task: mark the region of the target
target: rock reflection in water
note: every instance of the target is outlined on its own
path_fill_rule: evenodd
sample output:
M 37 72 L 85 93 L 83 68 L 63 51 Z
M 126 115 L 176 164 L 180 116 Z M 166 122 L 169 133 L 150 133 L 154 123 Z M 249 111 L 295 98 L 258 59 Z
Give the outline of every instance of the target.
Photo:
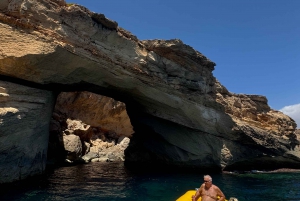
M 124 167 L 123 163 L 119 162 L 111 163 L 94 163 L 74 166 L 72 167 L 63 167 L 55 171 L 53 175 L 49 178 L 49 182 L 50 186 L 48 193 L 53 195 L 58 194 L 62 197 L 67 198 L 75 198 L 84 197 L 88 194 L 89 197 L 95 197 L 99 198 L 99 196 L 105 198 L 112 196 L 125 197 L 125 193 L 126 183 L 128 180 L 128 175 Z
M 181 171 L 167 170 L 169 171 L 155 170 L 152 168 L 141 167 L 133 169 L 125 166 L 123 162 L 111 162 L 107 163 L 92 163 L 69 167 L 62 167 L 57 169 L 46 178 L 36 182 L 26 183 L 26 187 L 18 189 L 13 187 L 6 191 L 1 188 L 0 195 L 0 200 L 19 201 L 34 201 L 38 200 L 45 201 L 84 201 L 102 200 L 105 201 L 131 201 L 135 200 L 152 201 L 166 201 L 175 200 L 187 191 L 199 187 L 203 179 L 204 172 Z M 300 187 L 300 172 L 291 172 L 283 173 L 265 173 L 225 174 L 210 174 L 213 178 L 214 183 L 220 187 L 227 197 L 237 197 L 240 201 L 247 200 L 261 200 L 265 201 L 282 200 L 300 200 L 300 194 L 298 190 Z

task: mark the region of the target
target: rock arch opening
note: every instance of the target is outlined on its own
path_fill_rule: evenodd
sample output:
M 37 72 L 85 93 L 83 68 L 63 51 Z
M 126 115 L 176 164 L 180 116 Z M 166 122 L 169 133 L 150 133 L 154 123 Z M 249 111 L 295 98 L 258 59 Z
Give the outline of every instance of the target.
M 50 131 L 48 151 L 48 165 L 61 164 L 72 164 L 94 162 L 121 161 L 125 161 L 124 151 L 128 146 L 131 138 L 134 131 L 127 113 L 125 103 L 116 100 L 110 97 L 105 96 L 86 91 L 75 91 L 71 92 L 62 92 L 58 94 L 50 123 Z

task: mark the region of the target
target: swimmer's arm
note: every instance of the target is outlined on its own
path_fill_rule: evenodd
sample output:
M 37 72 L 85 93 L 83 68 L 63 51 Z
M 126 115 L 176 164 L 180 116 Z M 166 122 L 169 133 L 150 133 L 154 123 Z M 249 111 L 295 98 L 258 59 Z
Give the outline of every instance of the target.
M 201 197 L 201 193 L 203 188 L 203 185 L 200 186 L 200 187 L 196 192 L 194 196 L 192 196 L 192 201 L 196 201 L 200 198 L 198 197 Z
M 216 191 L 217 189 L 217 196 L 221 197 L 217 200 L 219 201 L 225 201 L 225 196 L 221 190 L 217 187 Z

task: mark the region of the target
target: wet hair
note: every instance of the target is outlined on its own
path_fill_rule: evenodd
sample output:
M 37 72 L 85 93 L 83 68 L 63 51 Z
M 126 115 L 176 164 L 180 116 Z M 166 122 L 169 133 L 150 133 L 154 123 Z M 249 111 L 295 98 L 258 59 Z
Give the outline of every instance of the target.
M 204 179 L 205 177 L 209 178 L 210 181 L 212 181 L 212 177 L 209 175 L 204 175 Z

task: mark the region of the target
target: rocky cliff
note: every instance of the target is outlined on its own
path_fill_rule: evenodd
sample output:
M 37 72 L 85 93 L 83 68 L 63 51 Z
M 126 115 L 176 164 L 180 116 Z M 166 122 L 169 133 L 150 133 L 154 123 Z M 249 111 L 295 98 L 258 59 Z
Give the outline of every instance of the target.
M 52 110 L 54 106 L 54 97 L 53 92 L 20 85 L 4 81 L 0 81 L 0 183 L 5 183 L 35 175 L 42 174 L 45 169 L 47 157 L 48 140 L 49 132 L 49 126 Z
M 62 91 L 87 91 L 108 96 L 125 103 L 134 131 L 130 144 L 126 151 L 125 160 L 129 162 L 176 165 L 218 170 L 225 169 L 254 169 L 287 167 L 300 168 L 299 135 L 294 132 L 296 127 L 294 120 L 278 111 L 273 110 L 268 106 L 266 96 L 235 94 L 227 91 L 212 74 L 215 64 L 200 53 L 178 39 L 170 40 L 156 40 L 140 41 L 134 35 L 118 26 L 116 22 L 108 19 L 102 14 L 94 13 L 79 5 L 67 5 L 64 0 L 2 0 L 0 4 L 0 78 L 15 86 L 14 83 L 39 90 L 44 98 L 42 106 L 49 109 L 43 109 L 44 120 L 40 117 L 39 111 L 27 109 L 26 114 L 35 116 L 35 124 L 25 124 L 26 120 L 15 113 L 2 112 L 0 124 L 0 160 L 2 165 L 0 181 L 7 182 L 25 178 L 44 170 L 44 153 L 48 134 L 45 130 L 41 132 L 34 130 L 48 125 L 47 118 L 51 116 L 49 108 L 53 108 L 50 102 L 48 92 L 56 94 Z M 16 111 L 19 105 L 5 98 L 1 102 L 1 110 L 9 109 Z M 18 135 L 20 130 L 31 128 L 27 138 Z M 30 103 L 31 92 L 27 93 L 21 102 L 25 104 Z M 39 143 L 40 149 L 28 150 L 34 143 Z M 4 97 L 11 97 L 7 86 L 2 87 L 6 91 Z M 18 120 L 18 129 L 8 122 Z M 40 164 L 39 168 L 31 171 L 33 164 Z M 12 154 L 17 153 L 14 158 L 7 157 L 8 153 Z M 29 152 L 33 157 L 23 158 Z M 28 144 L 23 144 L 26 138 Z M 22 168 L 10 169 L 17 166 Z

